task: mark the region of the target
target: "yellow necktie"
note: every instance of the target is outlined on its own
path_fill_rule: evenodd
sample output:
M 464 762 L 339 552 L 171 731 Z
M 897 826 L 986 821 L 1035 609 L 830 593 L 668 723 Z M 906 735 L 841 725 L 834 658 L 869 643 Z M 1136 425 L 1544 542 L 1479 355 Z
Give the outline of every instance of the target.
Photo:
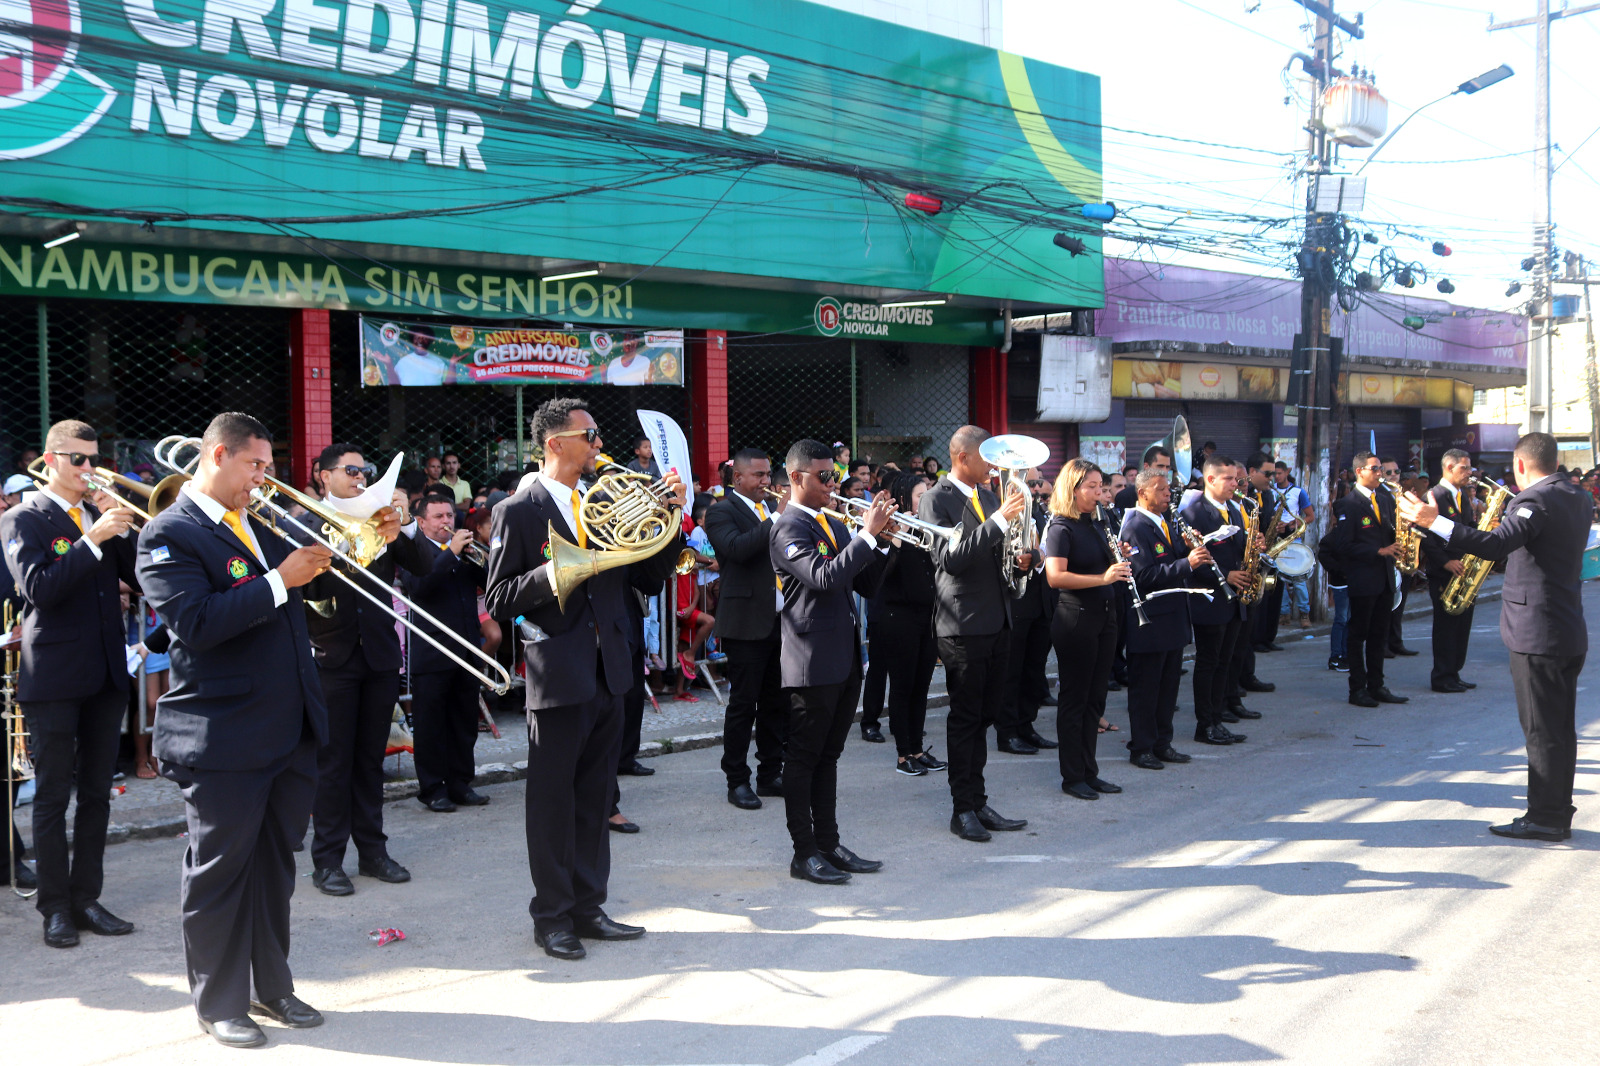
M 1375 491 L 1369 496 L 1374 513 L 1381 525 L 1382 519 L 1381 513 Z
M 760 519 L 764 521 L 768 518 L 768 514 L 763 504 L 757 503 L 757 509 Z
M 986 516 L 981 504 L 978 492 L 974 487 L 971 497 L 971 501 L 974 508 L 980 519 L 980 522 L 986 521 Z
M 232 531 L 240 542 L 255 557 L 256 551 L 251 547 L 252 543 L 245 530 L 242 520 L 237 512 L 231 510 L 224 513 L 223 521 Z
M 83 530 L 82 515 L 80 507 L 73 507 L 68 509 L 68 513 L 82 534 Z
M 829 526 L 827 515 L 819 515 L 819 523 L 828 539 L 837 552 L 838 547 L 837 542 Z
M 587 548 L 587 539 L 585 529 L 579 516 L 581 505 L 581 494 L 576 487 L 572 490 L 571 503 L 574 529 L 577 539 L 577 543 L 580 548 Z
M 1167 542 L 1171 545 L 1172 539 L 1170 531 L 1164 517 L 1159 518 L 1164 536 Z

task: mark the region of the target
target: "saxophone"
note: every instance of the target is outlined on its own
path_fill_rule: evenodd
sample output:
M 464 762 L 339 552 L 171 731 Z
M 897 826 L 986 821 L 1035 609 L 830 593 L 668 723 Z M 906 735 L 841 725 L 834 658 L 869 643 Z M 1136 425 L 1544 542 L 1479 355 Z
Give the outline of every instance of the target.
M 1449 615 L 1460 615 L 1472 606 L 1484 582 L 1494 565 L 1491 560 L 1466 554 L 1460 561 L 1463 567 L 1462 572 L 1452 577 L 1441 594 L 1441 606 Z M 1478 480 L 1478 484 L 1488 490 L 1489 495 L 1486 508 L 1476 528 L 1485 532 L 1495 529 L 1500 523 L 1507 505 L 1514 495 L 1510 490 L 1494 483 Z
M 1396 567 L 1400 574 L 1408 576 L 1414 575 L 1421 567 L 1421 545 L 1422 533 L 1400 514 L 1396 506 L 1395 519 L 1395 552 L 1393 558 Z M 1393 497 L 1397 500 L 1404 494 L 1398 482 L 1392 482 L 1391 487 Z
M 1255 604 L 1269 591 L 1276 579 L 1276 574 L 1269 574 L 1263 564 L 1264 559 L 1256 544 L 1256 535 L 1263 527 L 1259 518 L 1259 505 L 1250 509 L 1244 508 L 1242 499 L 1240 508 L 1245 511 L 1245 530 L 1248 538 L 1242 568 L 1251 577 L 1251 583 L 1240 594 L 1240 601 L 1247 605 Z M 1264 528 L 1270 531 L 1275 528 L 1287 498 L 1280 495 Z M 1266 558 L 1274 557 L 1269 554 Z

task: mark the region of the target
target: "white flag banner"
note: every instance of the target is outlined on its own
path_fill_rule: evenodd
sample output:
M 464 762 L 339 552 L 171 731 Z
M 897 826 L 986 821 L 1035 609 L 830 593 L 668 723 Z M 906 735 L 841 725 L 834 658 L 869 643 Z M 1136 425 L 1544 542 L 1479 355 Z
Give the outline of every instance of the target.
M 693 481 L 688 444 L 681 427 L 670 417 L 659 412 L 640 409 L 637 413 L 644 433 L 651 441 L 654 458 L 663 475 L 669 472 L 676 472 L 688 491 L 692 493 Z

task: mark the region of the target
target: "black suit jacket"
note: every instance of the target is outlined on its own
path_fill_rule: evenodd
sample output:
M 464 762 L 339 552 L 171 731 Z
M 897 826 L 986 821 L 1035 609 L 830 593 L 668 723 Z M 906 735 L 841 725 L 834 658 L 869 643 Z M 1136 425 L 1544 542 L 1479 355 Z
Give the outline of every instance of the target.
M 885 570 L 886 557 L 871 540 L 852 534 L 843 524 L 822 515 L 832 533 L 831 542 L 818 520 L 792 505 L 772 523 L 769 551 L 770 565 L 782 576 L 785 605 L 782 616 L 781 684 L 792 688 L 834 684 L 844 681 L 860 661 L 857 620 L 852 592 L 869 599 L 875 595 Z
M 1519 653 L 1572 657 L 1587 652 L 1587 632 L 1581 604 L 1581 569 L 1593 511 L 1592 498 L 1562 475 L 1550 475 L 1519 493 L 1508 504 L 1499 527 L 1483 533 L 1463 522 L 1457 523 L 1447 544 L 1448 549 L 1507 563 L 1501 598 L 1501 635 L 1506 648 Z
M 1394 543 L 1395 506 L 1391 494 L 1375 490 L 1371 501 L 1357 489 L 1353 490 L 1333 504 L 1333 526 L 1323 538 L 1321 550 L 1337 562 L 1345 576 L 1350 596 L 1391 595 L 1394 587 L 1394 564 L 1392 558 L 1377 554 L 1380 549 Z M 1377 502 L 1381 518 L 1374 515 L 1372 501 Z
M 475 645 L 481 640 L 477 608 L 477 591 L 486 581 L 485 570 L 445 548 L 440 548 L 418 530 L 414 539 L 415 548 L 422 557 L 423 576 L 408 575 L 402 579 L 415 604 L 439 620 L 447 630 Z M 412 674 L 448 672 L 463 668 L 414 633 L 410 640 L 410 666 Z M 412 619 L 420 629 L 454 650 L 453 644 L 434 626 L 413 614 Z M 397 540 L 414 540 L 402 534 Z
M 225 526 L 213 522 L 187 494 L 147 523 L 138 540 L 138 577 L 149 601 L 171 634 L 171 689 L 158 701 L 153 748 L 160 761 L 197 768 L 234 771 L 258 769 L 293 752 L 309 725 L 319 745 L 327 742 L 328 720 L 299 589 L 290 589 L 284 605 L 274 608 L 272 590 L 264 575 L 290 553 L 285 541 L 252 517 L 252 528 L 264 554 L 266 567 Z
M 1423 536 L 1420 549 L 1426 562 L 1427 575 L 1430 585 L 1443 586 L 1454 576 L 1446 568 L 1446 563 L 1461 558 L 1464 552 L 1452 548 L 1437 536 Z M 1474 490 L 1471 484 L 1461 490 L 1462 506 L 1458 507 L 1451 487 L 1442 482 L 1430 489 L 1429 494 L 1438 507 L 1440 515 L 1453 521 L 1473 526 L 1477 523 L 1473 513 L 1473 498 Z
M 1138 510 L 1127 512 L 1119 538 L 1128 547 L 1127 556 L 1141 595 L 1147 596 L 1155 591 L 1189 585 L 1192 572 L 1187 560 L 1187 549 L 1173 530 L 1171 539 L 1165 535 L 1160 525 Z M 1144 653 L 1182 649 L 1192 640 L 1189 599 L 1204 599 L 1192 594 L 1173 594 L 1145 601 L 1144 608 L 1149 624 L 1141 627 L 1133 610 L 1126 613 L 1127 652 Z
M 1217 592 L 1210 601 L 1196 595 L 1190 606 L 1191 623 L 1199 625 L 1224 625 L 1236 618 L 1248 618 L 1248 608 L 1236 597 L 1228 599 L 1219 590 L 1219 571 L 1223 581 L 1229 572 L 1242 569 L 1246 543 L 1241 505 L 1236 501 L 1228 501 L 1229 518 L 1227 523 L 1240 527 L 1240 531 L 1231 537 L 1211 542 L 1208 547 L 1218 570 L 1207 567 L 1192 574 L 1191 587 L 1210 589 Z M 1224 526 L 1221 514 L 1202 493 L 1181 509 L 1181 518 L 1196 532 L 1207 535 Z
M 944 477 L 921 498 L 918 517 L 939 526 L 961 528 L 962 536 L 953 543 L 942 536 L 934 541 L 935 585 L 935 633 L 942 637 L 995 635 L 1012 622 L 1012 598 L 1004 576 L 1002 556 L 1005 534 L 998 522 L 989 520 L 1002 506 L 994 493 L 984 486 L 977 489 L 985 518 L 980 518 L 970 499 Z
M 599 693 L 599 676 L 603 671 L 606 691 L 619 697 L 633 686 L 632 644 L 628 631 L 631 621 L 625 600 L 636 580 L 656 583 L 670 573 L 684 544 L 681 532 L 662 551 L 642 562 L 602 572 L 577 586 L 563 610 L 558 604 L 546 566 L 550 529 L 574 544 L 577 540 L 548 493 L 542 476 L 495 506 L 492 515 L 486 603 L 492 618 L 523 618 L 533 628 L 531 636 L 519 626 L 526 667 L 526 706 L 530 711 L 588 702 Z
M 118 678 L 127 679 L 125 641 L 118 583 L 119 578 L 137 590 L 133 535 L 106 539 L 99 560 L 70 516 L 41 492 L 32 492 L 0 517 L 0 543 L 23 605 L 20 668 L 17 683 L 17 699 L 23 703 L 78 699 L 94 694 Z M 83 529 L 87 530 L 101 515 L 85 501 L 82 505 Z
M 772 635 L 777 621 L 775 585 L 770 546 L 773 518 L 763 522 L 745 502 L 733 499 L 731 492 L 708 509 L 703 525 L 718 562 L 720 591 L 713 629 L 719 638 L 739 640 L 762 640 Z
M 309 629 L 318 665 L 326 670 L 344 667 L 358 648 L 373 671 L 399 671 L 403 661 L 394 619 L 375 606 L 330 572 L 310 582 L 305 589 Z M 366 569 L 386 587 L 394 586 L 397 566 L 414 575 L 426 575 L 428 558 L 413 538 L 402 534 Z M 378 594 L 378 583 L 356 578 L 365 590 Z M 424 538 L 421 547 L 432 547 Z

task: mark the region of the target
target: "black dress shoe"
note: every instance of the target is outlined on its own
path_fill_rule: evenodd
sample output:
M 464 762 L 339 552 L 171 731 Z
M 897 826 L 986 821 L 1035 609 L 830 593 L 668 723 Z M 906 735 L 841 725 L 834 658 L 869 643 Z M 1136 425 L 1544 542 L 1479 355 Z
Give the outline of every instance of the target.
M 728 802 L 741 809 L 748 810 L 754 810 L 762 808 L 762 802 L 748 784 L 741 784 L 728 788 Z
M 1234 704 L 1229 706 L 1228 711 L 1239 719 L 1250 720 L 1259 720 L 1262 716 L 1261 712 L 1252 710 L 1240 704 Z
M 1275 691 L 1275 684 L 1262 681 L 1253 677 L 1242 677 L 1239 681 L 1239 687 L 1245 691 L 1251 692 L 1266 693 Z
M 1197 728 L 1194 734 L 1194 742 L 1220 746 L 1232 745 L 1234 734 L 1230 733 L 1222 725 L 1214 725 L 1206 728 Z
M 1063 793 L 1083 800 L 1098 801 L 1100 793 L 1087 783 L 1082 781 L 1076 782 L 1062 782 L 1061 789 Z
M 1042 736 L 1036 730 L 1030 729 L 1022 738 L 1039 750 L 1052 750 L 1059 748 L 1059 743 Z
M 920 764 L 928 770 L 934 772 L 945 771 L 949 765 L 945 762 L 937 759 L 930 750 L 926 750 L 915 757 Z
M 1107 689 L 1108 692 L 1119 692 L 1123 690 L 1124 686 L 1120 683 L 1114 680 L 1108 682 Z
M 1402 644 L 1386 649 L 1393 654 L 1398 656 L 1405 657 L 1415 656 L 1419 654 L 1419 651 L 1410 648 Z
M 833 849 L 822 853 L 822 857 L 836 869 L 850 874 L 873 873 L 881 870 L 884 864 L 880 861 L 863 859 L 841 844 Z
M 1409 702 L 1409 697 L 1398 696 L 1392 693 L 1385 685 L 1376 689 L 1369 689 L 1369 695 L 1380 703 L 1393 704 L 1404 704 Z
M 353 885 L 341 867 L 333 868 L 318 868 L 313 871 L 312 880 L 313 886 L 325 894 L 332 896 L 349 896 L 355 893 Z
M 983 827 L 991 831 L 1017 831 L 1026 827 L 1028 823 L 1025 819 L 1012 819 L 1001 816 L 989 806 L 985 805 L 976 814 Z
M 976 812 L 957 812 L 952 815 L 950 826 L 951 832 L 965 840 L 977 842 L 986 842 L 992 839 L 991 834 L 985 829 Z
M 82 909 L 72 912 L 73 925 L 80 930 L 87 930 L 101 936 L 119 936 L 131 934 L 134 930 L 133 923 L 120 919 L 105 908 L 98 902 L 92 902 Z
M 636 759 L 628 763 L 619 765 L 618 774 L 624 776 L 632 776 L 643 777 L 650 776 L 656 773 L 655 768 L 643 764 Z
M 1122 787 L 1098 777 L 1095 777 L 1088 780 L 1089 785 L 1098 792 L 1102 794 L 1117 794 L 1123 791 Z
M 1241 721 L 1241 717 L 1231 709 L 1225 709 L 1219 717 L 1221 722 L 1225 724 L 1236 724 Z
M 579 938 L 611 941 L 622 941 L 640 939 L 646 932 L 645 927 L 617 923 L 602 912 L 593 918 L 579 920 L 575 918 L 573 931 Z
M 629 820 L 625 819 L 621 822 L 612 821 L 608 820 L 608 827 L 609 831 L 625 834 L 636 834 L 640 832 L 640 827 Z
M 1348 703 L 1355 706 L 1366 708 L 1374 708 L 1379 706 L 1379 702 L 1370 695 L 1364 691 L 1351 691 L 1348 697 Z
M 358 874 L 388 883 L 405 883 L 411 881 L 411 874 L 407 869 L 387 855 L 372 860 L 362 859 L 358 861 Z
M 998 744 L 998 751 L 1018 755 L 1028 755 L 1037 754 L 1040 749 L 1019 737 L 1008 737 L 1000 740 Z
M 535 943 L 553 958 L 569 961 L 582 960 L 588 953 L 575 933 L 567 930 L 559 930 L 546 933 L 535 931 Z
M 819 854 L 814 853 L 803 859 L 797 857 L 791 860 L 790 873 L 792 878 L 804 880 L 823 885 L 842 885 L 850 880 L 850 874 L 841 871 Z
M 439 813 L 455 812 L 457 808 L 456 804 L 446 795 L 440 795 L 423 801 L 425 807 L 431 811 Z
M 1130 754 L 1130 763 L 1136 767 L 1151 770 L 1161 770 L 1165 768 L 1165 763 L 1153 754 L 1146 752 Z
M 1183 764 L 1191 761 L 1192 757 L 1187 754 L 1178 752 L 1169 745 L 1163 748 L 1157 749 L 1154 753 L 1155 757 L 1164 763 L 1172 763 Z
M 1383 659 L 1393 659 L 1397 658 L 1396 653 L 1390 649 L 1385 649 L 1383 653 Z
M 321 1013 L 292 994 L 268 1001 L 252 1001 L 250 1008 L 251 1014 L 264 1016 L 287 1027 L 299 1029 L 312 1028 L 322 1025 L 325 1019 Z
M 454 794 L 449 797 L 453 803 L 463 806 L 482 806 L 490 803 L 490 798 L 469 787 L 458 794 Z
M 1519 839 L 1538 839 L 1558 842 L 1571 837 L 1571 829 L 1545 826 L 1527 821 L 1526 817 L 1517 817 L 1510 823 L 1504 825 L 1490 826 L 1490 832 L 1498 836 Z
M 1469 690 L 1477 687 L 1476 683 L 1466 681 L 1458 677 L 1457 676 L 1454 680 L 1456 684 L 1460 685 Z
M 886 740 L 881 731 L 881 727 L 877 725 L 866 726 L 864 725 L 861 730 L 862 739 L 867 742 L 874 743 L 885 743 Z
M 79 945 L 79 937 L 71 917 L 67 912 L 55 912 L 45 917 L 43 921 L 44 942 L 49 946 L 56 948 L 69 948 Z
M 268 1042 L 266 1036 L 253 1020 L 247 1017 L 242 1017 L 211 1022 L 199 1018 L 200 1029 L 212 1036 L 220 1044 L 227 1047 L 242 1048 L 250 1048 L 262 1046 Z
M 1453 681 L 1446 681 L 1446 682 L 1431 684 L 1431 691 L 1447 694 L 1459 694 L 1469 690 L 1463 686 Z
M 771 797 L 782 798 L 784 786 L 781 776 L 768 782 L 757 782 L 755 789 L 756 795 L 762 797 Z

